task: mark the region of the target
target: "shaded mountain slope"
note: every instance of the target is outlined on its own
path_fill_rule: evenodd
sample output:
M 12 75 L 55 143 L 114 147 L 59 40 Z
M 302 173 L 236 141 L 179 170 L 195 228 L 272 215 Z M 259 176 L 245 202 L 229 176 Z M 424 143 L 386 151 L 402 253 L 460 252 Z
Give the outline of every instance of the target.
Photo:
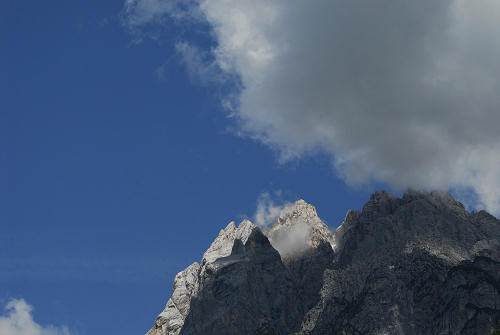
M 147 335 L 209 334 L 491 334 L 500 319 L 500 221 L 483 211 L 470 213 L 447 193 L 409 191 L 399 198 L 381 190 L 372 195 L 361 211 L 349 211 L 343 223 L 333 235 L 318 216 L 314 207 L 301 200 L 283 211 L 274 224 L 263 232 L 249 221 L 244 221 L 237 227 L 232 223 L 223 229 L 204 255 L 200 264 L 195 263 L 176 276 L 172 296 Z

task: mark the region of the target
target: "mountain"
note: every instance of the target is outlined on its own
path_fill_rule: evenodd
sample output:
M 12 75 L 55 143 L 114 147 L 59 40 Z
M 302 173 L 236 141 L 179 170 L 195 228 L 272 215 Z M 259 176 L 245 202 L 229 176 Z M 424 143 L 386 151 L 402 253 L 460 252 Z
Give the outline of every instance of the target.
M 500 320 L 500 221 L 485 211 L 468 212 L 463 205 L 444 192 L 407 191 L 400 199 L 382 190 L 373 194 L 361 211 L 350 211 L 333 235 L 318 216 L 314 207 L 301 200 L 283 210 L 274 225 L 263 231 L 246 219 L 237 228 L 233 221 L 221 231 L 199 263 L 194 263 L 175 277 L 172 296 L 147 335 L 230 334 L 410 334 L 492 334 Z

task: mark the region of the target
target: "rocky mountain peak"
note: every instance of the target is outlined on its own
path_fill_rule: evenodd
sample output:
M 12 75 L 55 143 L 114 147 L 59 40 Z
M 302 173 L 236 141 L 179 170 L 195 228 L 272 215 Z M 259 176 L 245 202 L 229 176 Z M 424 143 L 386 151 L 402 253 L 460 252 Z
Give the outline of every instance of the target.
M 445 191 L 439 190 L 435 190 L 430 192 L 418 190 L 408 189 L 403 195 L 401 199 L 402 203 L 408 203 L 414 201 L 425 201 L 432 204 L 436 207 L 443 209 L 453 210 L 452 211 L 465 213 L 466 211 L 464 205 L 460 202 L 455 199 L 452 195 Z
M 319 217 L 314 206 L 301 199 L 297 201 L 291 206 L 286 206 L 281 212 L 275 223 L 271 227 L 264 232 L 275 249 L 279 251 L 282 256 L 289 257 L 299 254 L 310 248 L 317 248 L 320 243 L 324 243 L 328 244 L 333 248 L 334 244 L 334 240 L 329 228 Z
M 208 263 L 212 263 L 219 258 L 229 256 L 233 247 L 235 240 L 240 240 L 244 244 L 246 243 L 249 236 L 251 235 L 252 231 L 259 228 L 254 224 L 248 220 L 243 220 L 237 228 L 234 221 L 230 222 L 225 228 L 220 231 L 217 237 L 203 256 L 202 260 L 202 264 Z
M 298 199 L 294 204 L 290 206 L 286 206 L 281 212 L 278 218 L 278 221 L 285 221 L 300 217 L 310 219 L 317 217 L 319 217 L 314 206 L 308 203 L 302 199 Z
M 417 206 L 427 206 L 429 205 L 440 210 L 452 211 L 458 214 L 466 214 L 466 210 L 462 203 L 456 200 L 448 193 L 444 191 L 437 190 L 430 192 L 421 190 L 407 189 L 403 194 L 401 198 L 399 198 L 385 191 L 377 191 L 372 194 L 369 201 L 363 206 L 362 215 L 370 219 L 374 219 L 392 214 L 401 207 L 413 203 L 421 203 Z
M 344 221 L 336 230 L 334 239 L 337 252 L 341 252 L 346 257 L 346 262 L 352 262 L 351 255 L 363 253 L 370 256 L 375 249 L 388 248 L 388 251 L 402 248 L 406 250 L 422 249 L 449 261 L 458 262 L 470 258 L 477 246 L 486 243 L 481 241 L 487 239 L 489 227 L 484 226 L 479 230 L 476 222 L 496 221 L 496 219 L 486 219 L 491 216 L 483 214 L 469 213 L 460 202 L 454 199 L 449 193 L 442 191 L 434 191 L 430 192 L 409 189 L 400 198 L 383 191 L 374 192 L 361 211 L 349 211 Z M 391 241 L 390 246 L 385 242 Z M 349 246 L 344 248 L 347 242 Z
M 194 263 L 175 277 L 172 296 L 147 335 L 184 335 L 291 334 L 312 335 L 335 334 L 384 334 L 439 335 L 443 334 L 490 335 L 500 320 L 500 221 L 485 211 L 469 212 L 447 192 L 428 192 L 409 190 L 398 198 L 384 191 L 375 192 L 361 210 L 351 210 L 333 236 L 312 205 L 300 200 L 284 209 L 272 226 L 264 232 L 246 219 L 237 226 L 232 221 L 223 229 L 205 253 L 200 264 Z

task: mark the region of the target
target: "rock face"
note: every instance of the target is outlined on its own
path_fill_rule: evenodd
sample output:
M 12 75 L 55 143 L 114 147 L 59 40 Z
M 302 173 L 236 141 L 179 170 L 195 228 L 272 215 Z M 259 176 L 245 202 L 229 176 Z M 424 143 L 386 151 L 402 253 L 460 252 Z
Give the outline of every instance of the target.
M 196 263 L 176 276 L 172 298 L 167 303 L 165 310 L 159 315 L 153 328 L 149 331 L 147 335 L 208 334 L 256 334 L 285 332 L 290 333 L 299 329 L 302 318 L 306 311 L 298 299 L 299 293 L 291 274 L 282 262 L 279 254 L 271 245 L 260 229 L 246 219 L 237 228 L 233 222 L 223 229 L 204 255 L 200 265 Z M 181 306 L 177 305 L 177 301 L 182 301 Z
M 146 334 L 151 335 L 171 335 L 179 333 L 190 310 L 191 297 L 198 292 L 198 275 L 200 268 L 199 264 L 195 262 L 183 271 L 177 274 L 174 281 L 172 297 L 168 301 L 165 308 L 156 319 L 155 326 Z
M 334 239 L 328 227 L 321 220 L 318 216 L 315 207 L 307 203 L 303 200 L 299 200 L 291 207 L 285 208 L 275 222 L 265 233 L 272 245 L 280 254 L 283 262 L 291 273 L 293 277 L 299 293 L 299 297 L 301 302 L 308 311 L 312 307 L 320 300 L 320 290 L 323 285 L 323 274 L 326 268 L 331 264 L 334 254 Z
M 491 334 L 500 320 L 500 221 L 483 211 L 470 213 L 447 193 L 408 191 L 400 199 L 382 191 L 375 193 L 361 211 L 349 211 L 343 223 L 333 235 L 318 216 L 314 207 L 301 200 L 284 209 L 274 224 L 263 232 L 246 219 L 237 228 L 233 222 L 223 229 L 204 255 L 200 264 L 194 263 L 175 277 L 171 298 L 147 335 L 208 334 L 438 334 Z

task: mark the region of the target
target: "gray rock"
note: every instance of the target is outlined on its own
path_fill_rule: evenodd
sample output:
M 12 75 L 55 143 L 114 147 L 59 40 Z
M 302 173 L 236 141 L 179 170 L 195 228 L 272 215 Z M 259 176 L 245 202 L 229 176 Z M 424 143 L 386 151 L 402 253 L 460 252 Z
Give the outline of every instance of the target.
M 242 334 L 440 334 L 491 334 L 500 320 L 500 221 L 484 211 L 469 212 L 447 193 L 408 191 L 400 199 L 384 191 L 374 193 L 361 211 L 349 211 L 343 223 L 333 235 L 318 216 L 314 207 L 301 200 L 285 210 L 271 227 L 264 232 L 247 220 L 236 227 L 233 222 L 223 229 L 204 255 L 200 264 L 195 263 L 176 276 L 172 296 L 147 335 Z
M 351 211 L 335 234 L 336 252 L 332 265 L 325 272 L 320 302 L 309 311 L 303 322 L 302 332 L 309 334 L 490 334 L 500 319 L 500 260 L 499 256 L 500 222 L 486 212 L 470 213 L 447 193 L 408 191 L 401 199 L 384 192 L 375 193 L 361 211 Z
M 292 207 L 284 209 L 273 225 L 264 232 L 275 249 L 279 251 L 282 256 L 289 258 L 301 255 L 303 251 L 313 248 L 317 248 L 320 243 L 328 243 L 334 249 L 334 239 L 329 229 L 318 216 L 315 207 L 307 203 L 303 200 L 298 200 Z
M 265 233 L 271 243 L 279 252 L 283 262 L 292 274 L 299 293 L 299 299 L 307 310 L 313 307 L 320 299 L 320 291 L 323 284 L 323 273 L 333 260 L 334 250 L 335 244 L 333 235 L 328 227 L 318 216 L 315 207 L 307 203 L 303 200 L 299 200 L 291 208 L 285 208 L 275 222 Z
M 232 250 L 230 255 L 218 259 L 210 266 L 206 265 L 206 271 L 202 271 L 200 277 L 200 288 L 198 294 L 192 299 L 190 311 L 180 335 L 199 334 L 259 334 L 264 331 L 273 332 L 277 334 L 288 334 L 299 329 L 302 318 L 305 312 L 298 298 L 298 293 L 291 274 L 283 264 L 279 255 L 259 229 L 256 226 L 244 244 L 239 238 L 234 241 Z
M 190 310 L 191 297 L 198 292 L 198 276 L 200 268 L 199 264 L 195 262 L 183 271 L 177 274 L 174 280 L 172 297 L 168 301 L 164 310 L 159 314 L 153 327 L 146 335 L 178 335 Z

